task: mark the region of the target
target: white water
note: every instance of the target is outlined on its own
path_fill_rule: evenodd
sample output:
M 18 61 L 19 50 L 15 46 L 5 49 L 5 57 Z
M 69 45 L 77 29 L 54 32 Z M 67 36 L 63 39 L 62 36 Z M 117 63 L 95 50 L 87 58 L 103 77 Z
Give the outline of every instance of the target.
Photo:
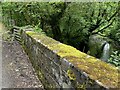
M 103 50 L 102 57 L 101 59 L 106 62 L 107 60 L 108 62 L 110 51 L 110 44 L 108 43 L 107 42 L 104 46 Z

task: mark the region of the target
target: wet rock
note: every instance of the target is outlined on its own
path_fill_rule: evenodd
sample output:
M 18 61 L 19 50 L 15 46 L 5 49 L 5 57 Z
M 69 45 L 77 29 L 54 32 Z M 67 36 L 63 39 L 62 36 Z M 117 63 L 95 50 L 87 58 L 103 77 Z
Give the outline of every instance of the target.
M 111 53 L 113 49 L 113 44 L 112 46 L 113 41 L 110 39 L 106 37 L 101 36 L 96 34 L 97 35 L 94 35 L 90 36 L 89 41 L 89 54 L 95 57 L 100 58 L 101 58 L 103 53 L 104 46 L 107 42 L 110 46 L 110 53 Z

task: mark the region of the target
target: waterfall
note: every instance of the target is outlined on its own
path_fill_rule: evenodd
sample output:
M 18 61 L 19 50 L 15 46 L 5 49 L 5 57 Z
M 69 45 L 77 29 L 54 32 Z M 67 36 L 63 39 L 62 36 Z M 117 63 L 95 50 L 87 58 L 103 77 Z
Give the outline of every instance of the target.
M 103 46 L 103 51 L 101 59 L 106 62 L 108 61 L 110 52 L 110 44 L 109 43 L 105 43 L 104 48 Z

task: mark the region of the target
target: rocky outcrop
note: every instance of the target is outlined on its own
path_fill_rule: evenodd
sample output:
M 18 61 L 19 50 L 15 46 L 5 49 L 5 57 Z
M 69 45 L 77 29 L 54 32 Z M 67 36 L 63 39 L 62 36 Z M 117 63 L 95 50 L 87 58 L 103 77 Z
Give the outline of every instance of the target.
M 106 37 L 101 36 L 97 34 L 95 35 L 90 36 L 89 41 L 89 54 L 95 57 L 99 58 L 103 58 L 103 56 L 106 44 L 109 44 L 109 50 L 107 51 L 109 51 L 108 55 L 109 53 L 108 59 L 109 57 L 112 53 L 112 51 L 116 49 L 114 45 L 114 42 L 110 39 Z M 106 61 L 106 60 L 105 59 L 105 61 Z

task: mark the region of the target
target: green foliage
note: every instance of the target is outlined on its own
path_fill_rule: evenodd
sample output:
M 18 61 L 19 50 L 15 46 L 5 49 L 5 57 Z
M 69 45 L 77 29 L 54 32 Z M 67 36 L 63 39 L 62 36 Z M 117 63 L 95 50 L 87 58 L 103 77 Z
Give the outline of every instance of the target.
M 118 67 L 119 65 L 120 67 L 120 53 L 118 51 L 114 51 L 112 55 L 110 57 L 108 61 L 110 63 Z
M 34 28 L 33 28 L 36 33 L 45 34 L 45 32 L 43 32 L 43 30 L 38 26 L 41 24 L 36 25 Z
M 2 5 L 3 16 L 4 20 L 3 20 L 6 25 L 7 23 L 7 26 L 11 24 L 12 25 L 21 26 L 30 25 L 34 26 L 38 24 L 38 23 L 42 23 L 40 24 L 40 28 L 46 32 L 47 33 L 51 32 L 51 30 L 53 35 L 49 35 L 51 36 L 55 36 L 54 37 L 58 36 L 59 33 L 57 33 L 57 35 L 53 32 L 57 31 L 58 28 L 59 31 L 59 27 L 57 28 L 57 26 L 59 22 L 59 18 L 61 17 L 63 10 L 61 9 L 64 9 L 64 2 L 23 2 L 25 3 L 19 2 L 3 2 Z M 56 29 L 57 30 L 54 30 L 52 29 Z
M 67 44 L 69 44 L 75 47 L 84 51 L 83 47 L 87 48 L 89 37 L 90 35 L 95 34 L 101 34 L 105 36 L 107 36 L 111 33 L 112 29 L 114 32 L 118 30 L 111 28 L 108 27 L 115 27 L 118 25 L 115 23 L 119 22 L 117 20 L 118 7 L 118 3 L 110 2 L 109 3 L 105 2 L 87 3 L 82 3 L 76 2 L 78 3 L 72 3 L 67 7 L 65 12 L 63 16 L 60 21 L 60 28 L 62 35 L 62 41 Z
M 118 14 L 119 6 L 118 2 L 93 2 L 85 3 L 79 2 L 75 3 L 69 2 L 24 2 L 4 2 L 0 5 L 2 5 L 2 10 L 3 22 L 7 24 L 9 26 L 13 25 L 20 26 L 30 25 L 35 26 L 35 32 L 42 33 L 44 32 L 55 39 L 67 44 L 71 45 L 84 52 L 86 52 L 88 51 L 88 47 L 89 37 L 94 34 L 100 34 L 108 37 L 113 39 L 118 42 L 120 42 L 120 36 L 119 29 L 120 27 Z M 39 25 L 37 24 L 40 23 Z
M 111 29 L 111 31 L 109 35 L 108 36 L 115 41 L 117 41 L 120 46 L 120 29 L 118 28 L 114 28 L 116 29 Z

